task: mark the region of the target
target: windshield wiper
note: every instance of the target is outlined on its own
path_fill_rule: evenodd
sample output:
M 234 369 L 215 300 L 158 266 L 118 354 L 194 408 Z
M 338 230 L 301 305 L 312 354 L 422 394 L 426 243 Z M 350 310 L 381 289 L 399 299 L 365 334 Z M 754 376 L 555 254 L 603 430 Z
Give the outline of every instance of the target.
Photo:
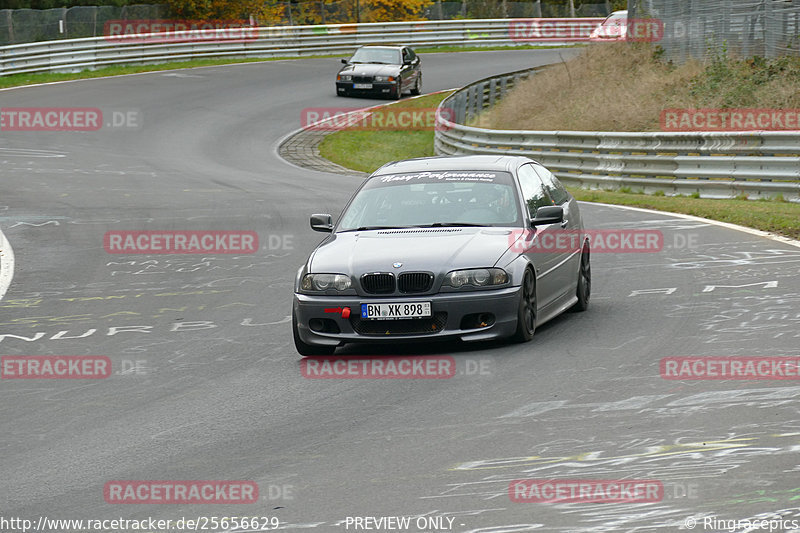
M 354 229 L 344 230 L 340 231 L 343 232 L 364 231 L 379 230 L 402 229 L 407 229 L 409 226 L 362 226 Z
M 392 63 L 388 63 L 380 61 L 368 61 L 367 64 L 380 64 L 387 65 L 385 64 L 390 64 Z
M 436 222 L 436 223 L 414 226 L 415 227 L 423 228 L 432 227 L 487 227 L 487 224 L 472 223 L 452 222 Z

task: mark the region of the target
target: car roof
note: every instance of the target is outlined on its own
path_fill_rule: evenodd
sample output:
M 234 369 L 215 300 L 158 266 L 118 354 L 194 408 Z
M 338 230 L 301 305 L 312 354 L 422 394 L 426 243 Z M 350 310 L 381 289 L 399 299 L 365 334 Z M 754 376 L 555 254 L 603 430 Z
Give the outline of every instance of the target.
M 471 155 L 464 156 L 442 156 L 419 158 L 388 163 L 377 170 L 373 175 L 383 175 L 399 173 L 427 171 L 485 170 L 513 172 L 523 164 L 532 162 L 533 160 L 524 156 Z
M 408 46 L 404 45 L 397 45 L 389 44 L 387 45 L 363 45 L 358 48 L 378 48 L 397 49 L 401 49 Z

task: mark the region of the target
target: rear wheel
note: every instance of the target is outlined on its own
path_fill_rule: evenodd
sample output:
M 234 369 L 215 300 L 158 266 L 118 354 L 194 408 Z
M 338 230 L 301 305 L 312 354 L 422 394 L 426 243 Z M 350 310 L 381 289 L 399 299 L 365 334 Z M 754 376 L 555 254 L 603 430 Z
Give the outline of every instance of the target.
M 589 244 L 585 243 L 581 254 L 581 258 L 576 295 L 579 301 L 573 306 L 573 311 L 580 312 L 587 310 L 591 292 L 591 277 L 590 254 Z
M 296 317 L 293 312 L 292 319 L 292 324 L 294 343 L 298 353 L 303 356 L 320 356 L 331 355 L 335 352 L 336 346 L 330 346 L 310 345 L 303 342 L 299 335 Z
M 517 329 L 513 337 L 514 342 L 526 342 L 531 340 L 534 334 L 535 329 L 537 308 L 535 278 L 532 269 L 526 269 L 521 287 L 517 321 Z

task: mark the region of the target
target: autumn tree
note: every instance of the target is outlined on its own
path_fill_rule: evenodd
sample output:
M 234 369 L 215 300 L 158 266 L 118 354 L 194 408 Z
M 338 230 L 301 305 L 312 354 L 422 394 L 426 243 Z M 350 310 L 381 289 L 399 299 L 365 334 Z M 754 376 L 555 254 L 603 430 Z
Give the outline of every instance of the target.
M 260 0 L 166 0 L 173 14 L 181 19 L 202 20 L 235 20 L 248 19 L 251 15 L 261 20 L 281 20 L 285 7 L 282 2 L 264 2 Z
M 423 17 L 424 10 L 433 4 L 434 0 L 360 0 L 361 8 L 360 18 L 362 22 L 387 22 L 396 21 L 419 20 Z
M 295 25 L 310 24 L 346 23 L 359 21 L 364 22 L 380 22 L 414 20 L 424 19 L 425 9 L 434 4 L 434 0 L 297 0 L 293 1 L 275 0 L 167 0 L 174 14 L 182 18 L 201 19 L 229 19 L 246 18 L 252 15 L 258 19 L 261 24 L 271 24 L 290 23 Z

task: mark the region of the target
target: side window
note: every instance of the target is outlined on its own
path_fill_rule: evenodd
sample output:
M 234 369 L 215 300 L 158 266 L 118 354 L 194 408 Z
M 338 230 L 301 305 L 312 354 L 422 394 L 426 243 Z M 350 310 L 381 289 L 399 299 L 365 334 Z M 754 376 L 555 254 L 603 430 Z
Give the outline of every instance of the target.
M 407 49 L 408 59 L 412 61 L 416 58 L 416 54 L 415 53 L 411 48 L 407 48 Z
M 546 190 L 556 205 L 563 204 L 569 200 L 569 194 L 560 182 L 550 171 L 539 165 L 532 165 L 535 169 L 542 181 Z
M 534 169 L 533 165 L 527 164 L 519 168 L 518 175 L 523 197 L 528 209 L 531 219 L 535 216 L 536 210 L 540 207 L 553 205 L 552 201 L 547 194 L 540 179 Z
M 402 56 L 403 62 L 406 62 L 411 60 L 409 49 L 405 48 L 403 48 Z

